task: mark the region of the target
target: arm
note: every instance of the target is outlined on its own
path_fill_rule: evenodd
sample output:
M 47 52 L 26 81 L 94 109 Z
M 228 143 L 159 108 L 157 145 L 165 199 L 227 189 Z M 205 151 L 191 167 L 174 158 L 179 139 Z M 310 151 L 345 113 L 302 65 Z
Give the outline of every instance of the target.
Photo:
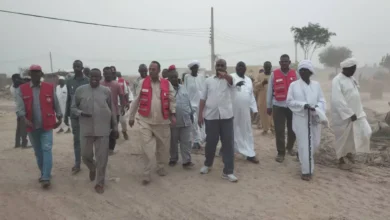
M 273 72 L 272 72 L 269 78 L 269 82 L 268 85 L 269 83 L 267 90 L 267 109 L 272 108 L 273 104 L 272 101 L 273 103 L 273 76 L 274 78 Z
M 176 104 L 175 95 L 175 91 L 171 83 L 169 81 L 169 106 L 171 115 L 175 115 L 176 111 Z
M 318 84 L 319 88 L 319 94 L 317 106 L 324 112 L 326 112 L 326 101 L 323 95 L 323 92 L 321 88 L 320 84 Z
M 118 83 L 117 86 L 117 93 L 119 97 L 120 101 L 121 108 L 122 107 L 123 107 L 125 103 L 125 95 L 121 88 L 120 89 L 120 85 Z
M 128 97 L 129 105 L 134 99 L 133 92 L 129 89 L 129 93 Z
M 109 108 L 111 112 L 111 121 L 110 125 L 112 130 L 115 131 L 117 131 L 118 126 L 117 125 L 117 118 L 116 113 L 112 110 L 114 109 L 112 105 L 111 96 L 111 91 L 108 90 L 106 96 L 106 101 L 107 105 Z
M 202 119 L 200 120 L 203 121 L 203 115 L 206 99 L 207 101 L 208 85 L 206 81 L 203 89 L 204 90 L 202 90 L 199 104 L 199 108 L 198 119 Z
M 137 91 L 136 94 L 137 94 L 130 108 L 129 119 L 130 121 L 134 121 L 135 115 L 138 109 L 139 105 L 140 93 L 140 88 L 142 87 L 137 87 Z
M 287 107 L 293 112 L 298 113 L 302 115 L 304 115 L 304 108 L 305 104 L 308 104 L 305 102 L 299 101 L 294 97 L 295 83 L 291 84 L 289 89 L 286 101 Z
M 256 99 L 255 98 L 253 90 L 251 92 L 251 103 L 250 108 L 253 113 L 257 113 L 258 112 Z
M 25 109 L 24 103 L 20 89 L 21 88 L 17 88 L 16 90 L 15 88 L 15 95 L 16 109 L 16 113 L 17 117 L 24 118 L 26 114 Z
M 62 118 L 63 116 L 63 114 L 60 107 L 57 95 L 56 94 L 56 89 L 54 86 L 53 91 L 53 97 L 54 101 L 53 103 L 53 107 L 56 113 L 56 117 L 58 118 Z
M 226 81 L 227 79 L 227 81 L 229 85 L 233 85 L 233 79 L 231 75 L 226 73 L 227 74 L 223 75 L 222 79 L 223 77 Z
M 340 83 L 337 79 L 332 81 L 332 89 L 331 102 L 332 108 L 336 110 L 342 119 L 343 120 L 349 119 L 350 118 L 355 114 L 351 108 L 348 105 L 343 94 L 341 88 Z
M 70 92 L 71 91 L 69 87 L 68 82 L 66 84 L 68 93 L 67 94 L 66 106 L 65 111 L 65 116 L 63 117 L 67 118 L 70 117 L 71 109 L 71 101 L 72 103 Z
M 81 87 L 80 87 L 78 88 L 77 88 L 75 92 L 74 99 L 72 101 L 71 108 L 71 112 L 72 114 L 77 116 L 78 117 L 84 112 L 79 108 L 81 99 L 80 96 L 80 95 L 82 92 Z
M 126 104 L 128 100 L 129 102 L 129 97 L 130 91 L 129 87 L 128 87 L 126 82 L 124 82 L 124 89 L 125 93 L 124 97 L 124 101 Z

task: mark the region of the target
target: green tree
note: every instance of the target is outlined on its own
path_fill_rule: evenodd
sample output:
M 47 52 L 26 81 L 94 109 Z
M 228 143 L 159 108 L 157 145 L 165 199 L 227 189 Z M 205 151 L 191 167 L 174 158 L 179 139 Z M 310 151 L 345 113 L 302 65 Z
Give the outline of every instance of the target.
M 291 31 L 293 34 L 295 43 L 300 45 L 300 46 L 304 52 L 304 59 L 309 59 L 309 54 L 311 59 L 314 53 L 317 49 L 325 46 L 329 43 L 332 36 L 336 36 L 336 34 L 332 32 L 330 32 L 328 28 L 321 27 L 318 23 L 314 24 L 309 22 L 308 26 L 300 27 L 302 28 L 296 27 L 291 27 Z
M 385 55 L 387 56 L 383 56 L 381 60 L 380 65 L 390 70 L 390 55 L 388 54 Z
M 352 52 L 349 48 L 345 47 L 339 47 L 329 46 L 329 47 L 323 50 L 319 55 L 319 62 L 324 65 L 328 67 L 332 67 L 336 69 L 336 74 L 338 71 L 339 66 L 340 68 L 340 63 L 346 59 L 352 57 Z

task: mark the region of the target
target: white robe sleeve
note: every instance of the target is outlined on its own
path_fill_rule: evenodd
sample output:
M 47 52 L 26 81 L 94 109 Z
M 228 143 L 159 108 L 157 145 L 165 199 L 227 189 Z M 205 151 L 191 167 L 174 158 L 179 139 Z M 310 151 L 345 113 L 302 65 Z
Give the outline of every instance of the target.
M 332 83 L 332 90 L 331 101 L 332 109 L 333 109 L 338 113 L 342 120 L 345 120 L 349 118 L 353 115 L 355 114 L 352 109 L 348 106 L 344 96 L 342 92 L 339 80 L 335 79 Z
M 253 92 L 252 90 L 251 99 L 251 103 L 250 108 L 253 113 L 257 113 L 258 112 L 257 105 Z
M 294 92 L 297 86 L 299 86 L 300 85 L 296 83 L 292 83 L 289 88 L 287 97 L 286 102 L 289 109 L 293 112 L 303 115 L 304 113 L 304 105 L 308 103 L 302 101 L 298 101 L 295 96 Z
M 320 85 L 318 83 L 319 95 L 317 105 L 325 114 L 326 111 L 326 101 L 323 95 L 323 92 Z

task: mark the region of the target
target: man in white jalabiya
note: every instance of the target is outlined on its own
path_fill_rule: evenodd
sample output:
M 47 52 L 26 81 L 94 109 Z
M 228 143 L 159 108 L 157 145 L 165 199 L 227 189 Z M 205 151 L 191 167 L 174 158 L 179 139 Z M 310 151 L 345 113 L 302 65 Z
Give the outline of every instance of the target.
M 200 65 L 199 61 L 195 60 L 188 64 L 188 68 L 191 70 L 191 74 L 186 74 L 184 80 L 184 85 L 188 92 L 191 104 L 192 109 L 197 113 L 194 116 L 194 122 L 198 121 L 197 116 L 199 113 L 199 105 L 201 94 L 205 86 L 205 82 L 206 78 L 203 74 L 198 74 L 199 69 Z M 204 127 L 199 127 L 198 123 L 193 123 L 192 131 L 192 135 L 193 141 L 192 139 L 193 146 L 191 147 L 195 150 L 199 150 L 201 148 L 201 144 L 205 139 L 205 132 Z
M 361 101 L 359 90 L 359 85 L 353 76 L 356 71 L 357 66 L 357 62 L 355 58 L 350 58 L 340 63 L 343 72 L 335 76 L 332 82 L 331 109 L 331 127 L 335 135 L 335 141 L 334 145 L 337 157 L 339 160 L 340 169 L 349 170 L 355 162 L 355 156 L 356 152 L 363 153 L 369 152 L 370 148 L 370 139 L 372 131 L 368 123 Z
M 65 114 L 66 104 L 68 93 L 67 87 L 65 84 L 65 79 L 63 76 L 59 76 L 59 79 L 58 84 L 56 88 L 56 95 L 59 102 L 60 108 L 63 114 Z M 65 131 L 65 133 L 70 133 L 71 131 L 69 127 L 64 122 L 59 126 L 60 128 L 57 133 L 61 133 Z
M 256 117 L 258 112 L 256 102 L 253 91 L 252 81 L 249 77 L 245 76 L 246 70 L 246 64 L 243 62 L 239 62 L 236 66 L 236 73 L 231 74 L 233 79 L 233 84 L 236 88 L 233 92 L 233 98 L 234 129 L 234 143 L 235 151 L 245 156 L 247 160 L 258 165 L 259 161 L 255 156 L 256 156 L 254 149 L 254 142 L 252 128 L 251 116 L 250 111 L 254 112 L 254 117 Z
M 319 147 L 321 138 L 321 123 L 327 124 L 327 120 L 325 115 L 326 109 L 326 103 L 320 84 L 316 81 L 310 80 L 310 78 L 315 72 L 311 61 L 307 60 L 304 60 L 299 63 L 298 70 L 300 77 L 297 81 L 292 82 L 289 88 L 288 94 L 286 102 L 289 109 L 293 112 L 292 127 L 296 137 L 298 148 L 298 155 L 301 166 L 301 179 L 307 181 L 311 180 L 314 169 L 314 160 L 313 156 L 316 149 Z

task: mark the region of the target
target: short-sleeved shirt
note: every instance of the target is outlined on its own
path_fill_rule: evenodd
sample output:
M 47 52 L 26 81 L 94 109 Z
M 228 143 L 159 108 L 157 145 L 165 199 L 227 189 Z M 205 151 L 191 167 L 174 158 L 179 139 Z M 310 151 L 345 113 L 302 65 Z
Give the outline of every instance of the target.
M 233 117 L 232 99 L 231 94 L 233 86 L 230 85 L 226 79 L 221 79 L 216 76 L 210 77 L 205 80 L 205 85 L 202 92 L 200 99 L 205 100 L 204 117 L 206 120 L 210 120 L 229 119 Z
M 119 95 L 124 95 L 123 92 L 123 91 L 120 86 L 116 81 L 106 82 L 108 81 L 101 81 L 101 83 L 100 84 L 109 88 L 111 92 L 111 100 L 113 105 L 113 109 L 116 114 L 116 115 L 120 115 L 119 109 L 118 106 L 118 99 Z

